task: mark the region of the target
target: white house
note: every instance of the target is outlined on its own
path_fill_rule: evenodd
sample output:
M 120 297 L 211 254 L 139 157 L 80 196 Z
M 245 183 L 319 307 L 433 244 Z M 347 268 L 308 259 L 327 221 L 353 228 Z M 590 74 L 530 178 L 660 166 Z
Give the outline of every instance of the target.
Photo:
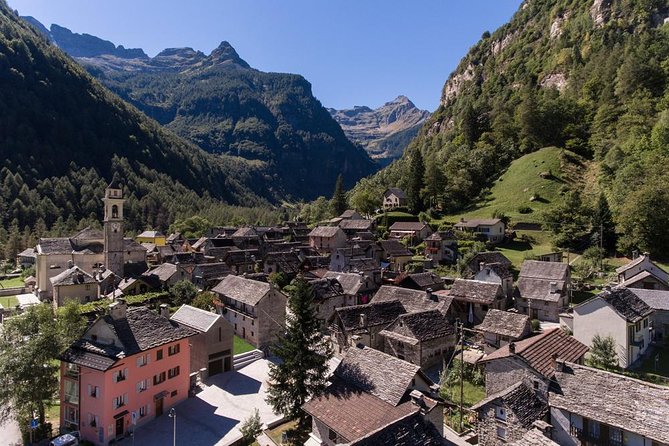
M 398 207 L 403 207 L 407 205 L 407 197 L 404 191 L 398 188 L 388 188 L 383 194 L 383 202 L 382 204 L 384 209 L 390 209 Z
M 462 231 L 482 234 L 490 243 L 498 243 L 503 242 L 505 230 L 505 224 L 501 219 L 495 218 L 497 219 L 477 219 L 467 220 L 463 219 L 454 225 L 454 229 Z
M 646 253 L 638 257 L 627 264 L 620 267 L 616 270 L 618 277 L 618 283 L 629 288 L 635 288 L 669 290 L 669 274 L 660 267 L 656 263 L 652 262 L 648 254 Z
M 573 308 L 573 329 L 574 337 L 581 342 L 591 347 L 593 338 L 597 335 L 604 337 L 612 337 L 615 341 L 618 358 L 618 365 L 623 368 L 627 368 L 636 362 L 643 353 L 648 349 L 651 339 L 650 320 L 654 310 L 629 289 L 622 287 L 617 287 L 613 289 L 607 290 Z

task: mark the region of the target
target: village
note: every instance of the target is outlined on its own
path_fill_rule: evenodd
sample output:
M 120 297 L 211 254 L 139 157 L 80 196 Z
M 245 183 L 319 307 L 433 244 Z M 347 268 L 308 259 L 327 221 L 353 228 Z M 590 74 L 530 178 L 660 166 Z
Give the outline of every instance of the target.
M 25 279 L 15 308 L 2 309 L 6 321 L 39 305 L 50 305 L 55 310 L 75 300 L 88 320 L 86 331 L 59 356 L 58 418 L 51 421 L 52 435 L 72 433 L 84 444 L 168 444 L 174 435 L 174 444 L 246 444 L 240 429 L 255 410 L 261 424 L 256 445 L 279 445 L 293 420 L 272 411 L 265 400 L 274 346 L 286 330 L 287 308 L 295 278 L 307 281 L 313 291 L 313 309 L 321 335 L 333 349 L 328 387 L 301 407 L 313 422 L 305 445 L 502 445 L 570 444 L 653 445 L 669 444 L 669 429 L 666 418 L 669 389 L 665 341 L 669 334 L 669 274 L 644 253 L 616 270 L 616 279 L 580 302 L 575 302 L 570 266 L 562 252 L 544 252 L 515 266 L 497 247 L 511 235 L 503 219 L 460 220 L 450 230 L 436 230 L 422 221 L 396 221 L 384 228 L 352 209 L 314 227 L 293 220 L 274 227 L 213 227 L 198 240 L 147 229 L 133 238 L 124 237 L 124 192 L 117 176 L 105 189 L 103 231 L 87 228 L 67 238 L 45 238 L 19 255 L 18 262 L 36 273 Z M 388 189 L 383 195 L 384 212 L 406 207 L 406 195 L 399 189 Z M 174 299 L 174 287 L 196 290 L 200 308 Z M 460 242 L 475 239 L 483 243 L 486 250 L 468 253 L 462 265 Z M 438 274 L 446 269 L 460 261 L 462 268 L 458 277 Z

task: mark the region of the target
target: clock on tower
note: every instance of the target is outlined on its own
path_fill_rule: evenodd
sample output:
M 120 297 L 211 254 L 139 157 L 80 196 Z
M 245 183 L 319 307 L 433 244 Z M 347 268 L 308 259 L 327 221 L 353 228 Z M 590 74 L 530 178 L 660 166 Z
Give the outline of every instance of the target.
M 106 268 L 115 274 L 119 279 L 123 277 L 124 256 L 123 255 L 124 242 L 123 225 L 123 206 L 124 202 L 122 186 L 115 173 L 112 180 L 105 190 L 105 195 L 103 199 L 104 205 L 104 263 Z

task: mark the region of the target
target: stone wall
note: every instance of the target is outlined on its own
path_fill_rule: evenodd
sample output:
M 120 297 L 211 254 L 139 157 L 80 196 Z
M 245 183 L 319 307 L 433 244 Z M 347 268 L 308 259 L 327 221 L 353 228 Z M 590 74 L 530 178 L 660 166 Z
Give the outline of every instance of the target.
M 520 360 L 512 357 L 498 359 L 485 363 L 486 391 L 486 395 L 490 395 L 506 389 L 522 380 L 534 384 L 536 382 L 539 387 L 540 394 L 547 395 L 547 380 L 542 376 L 532 370 Z

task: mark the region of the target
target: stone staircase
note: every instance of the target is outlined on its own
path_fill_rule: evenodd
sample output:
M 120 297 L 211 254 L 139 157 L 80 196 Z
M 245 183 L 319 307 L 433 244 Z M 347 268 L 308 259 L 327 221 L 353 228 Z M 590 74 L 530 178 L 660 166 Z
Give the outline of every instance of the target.
M 260 350 L 256 349 L 254 350 L 236 355 L 233 358 L 233 366 L 234 370 L 238 370 L 264 357 L 264 353 Z

